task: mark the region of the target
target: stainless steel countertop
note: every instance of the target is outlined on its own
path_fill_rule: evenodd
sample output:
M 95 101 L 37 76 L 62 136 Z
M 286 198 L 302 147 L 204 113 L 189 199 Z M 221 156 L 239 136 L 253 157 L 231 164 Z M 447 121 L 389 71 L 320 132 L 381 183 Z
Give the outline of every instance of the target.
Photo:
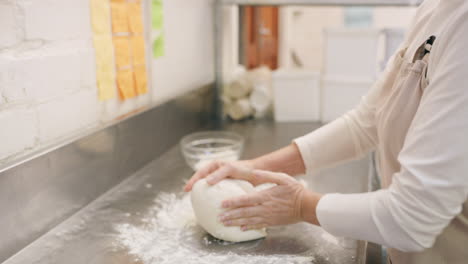
M 191 177 L 192 171 L 184 162 L 177 145 L 149 164 L 63 223 L 58 226 L 5 262 L 6 264 L 27 263 L 65 263 L 69 264 L 96 263 L 180 263 L 180 259 L 171 261 L 170 257 L 179 252 L 184 252 L 184 263 L 219 263 L 223 262 L 238 263 L 364 263 L 365 243 L 334 237 L 324 232 L 321 228 L 303 223 L 283 227 L 271 228 L 266 239 L 236 244 L 228 244 L 215 240 L 197 226 L 187 226 L 188 231 L 181 237 L 180 230 L 164 229 L 165 234 L 155 232 L 155 239 L 165 240 L 146 244 L 148 253 L 153 245 L 177 245 L 167 251 L 156 251 L 162 254 L 151 261 L 144 262 L 142 258 L 120 243 L 122 239 L 120 227 L 124 226 L 144 230 L 149 227 L 148 218 L 158 217 L 158 205 L 154 203 L 164 194 L 180 200 L 183 194 L 181 189 L 185 179 Z M 246 122 L 228 125 L 225 129 L 238 132 L 246 137 L 246 144 L 244 158 L 250 158 L 271 151 L 287 144 L 294 138 L 317 128 L 319 124 L 307 123 L 278 124 L 270 122 Z M 313 189 L 322 192 L 360 192 L 366 189 L 367 160 L 353 162 L 319 174 L 303 177 Z M 138 243 L 139 236 L 135 236 L 134 242 Z

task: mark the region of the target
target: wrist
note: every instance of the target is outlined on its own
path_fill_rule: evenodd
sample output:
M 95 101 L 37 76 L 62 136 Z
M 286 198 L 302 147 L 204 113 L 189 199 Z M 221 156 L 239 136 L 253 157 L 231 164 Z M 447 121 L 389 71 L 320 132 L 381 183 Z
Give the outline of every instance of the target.
M 254 170 L 267 170 L 269 169 L 265 167 L 261 159 L 262 158 L 254 158 L 256 159 L 247 160 L 246 163 L 247 166 Z
M 322 196 L 321 194 L 312 192 L 308 190 L 305 190 L 303 196 L 302 194 L 301 203 L 301 220 L 312 224 L 320 226 L 320 224 L 318 220 L 316 211 L 317 207 L 318 204 Z

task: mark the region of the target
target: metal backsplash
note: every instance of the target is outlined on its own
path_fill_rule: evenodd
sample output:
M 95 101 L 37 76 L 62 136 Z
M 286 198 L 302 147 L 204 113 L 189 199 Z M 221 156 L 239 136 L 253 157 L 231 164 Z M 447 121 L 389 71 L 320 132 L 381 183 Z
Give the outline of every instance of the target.
M 212 91 L 211 87 L 205 87 L 159 106 L 143 111 L 105 128 L 33 159 L 29 160 L 0 173 L 0 263 L 17 252 L 66 219 L 146 164 L 174 146 L 183 135 L 207 126 L 211 123 Z

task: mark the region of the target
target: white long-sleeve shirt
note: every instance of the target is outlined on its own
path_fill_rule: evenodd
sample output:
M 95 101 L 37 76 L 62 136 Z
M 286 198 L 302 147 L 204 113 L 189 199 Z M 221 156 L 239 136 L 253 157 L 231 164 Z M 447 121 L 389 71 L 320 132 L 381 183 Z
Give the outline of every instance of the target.
M 404 59 L 409 60 L 419 46 L 431 35 L 438 36 L 431 53 L 427 77 L 431 81 L 425 90 L 398 157 L 401 169 L 393 175 L 391 184 L 386 188 L 375 192 L 359 194 L 328 194 L 323 196 L 317 207 L 317 217 L 322 227 L 334 235 L 375 242 L 405 252 L 421 251 L 432 247 L 436 239 L 461 211 L 468 198 L 468 0 L 426 0 L 419 8 L 405 44 L 409 47 Z M 358 158 L 377 148 L 380 144 L 374 102 L 386 94 L 379 91 L 390 73 L 386 71 L 358 106 L 341 118 L 295 141 L 299 148 L 308 172 L 320 170 L 346 160 Z M 387 161 L 381 160 L 381 164 Z

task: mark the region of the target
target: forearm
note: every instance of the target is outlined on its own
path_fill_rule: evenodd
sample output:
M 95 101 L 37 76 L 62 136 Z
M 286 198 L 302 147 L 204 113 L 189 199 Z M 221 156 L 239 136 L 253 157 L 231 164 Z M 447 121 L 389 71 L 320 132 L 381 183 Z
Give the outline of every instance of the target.
M 293 176 L 320 170 L 324 168 L 331 167 L 342 161 L 347 160 L 356 156 L 355 145 L 347 124 L 344 118 L 340 119 L 328 124 L 309 134 L 297 139 L 293 143 L 288 146 L 250 161 L 250 166 L 256 169 L 273 171 L 286 173 Z
M 367 136 L 367 132 L 360 126 L 356 124 L 357 116 L 357 111 L 353 110 L 342 117 L 304 136 L 294 140 L 298 148 L 304 162 L 305 170 L 307 174 L 317 172 L 324 169 L 330 168 L 347 161 L 359 158 L 368 152 L 371 148 L 373 144 L 366 140 Z M 367 130 L 373 130 L 372 128 Z
M 251 165 L 254 169 L 265 170 L 285 173 L 293 176 L 305 173 L 305 165 L 299 150 L 296 144 L 293 143 L 288 146 L 273 152 L 257 158 L 250 161 Z

